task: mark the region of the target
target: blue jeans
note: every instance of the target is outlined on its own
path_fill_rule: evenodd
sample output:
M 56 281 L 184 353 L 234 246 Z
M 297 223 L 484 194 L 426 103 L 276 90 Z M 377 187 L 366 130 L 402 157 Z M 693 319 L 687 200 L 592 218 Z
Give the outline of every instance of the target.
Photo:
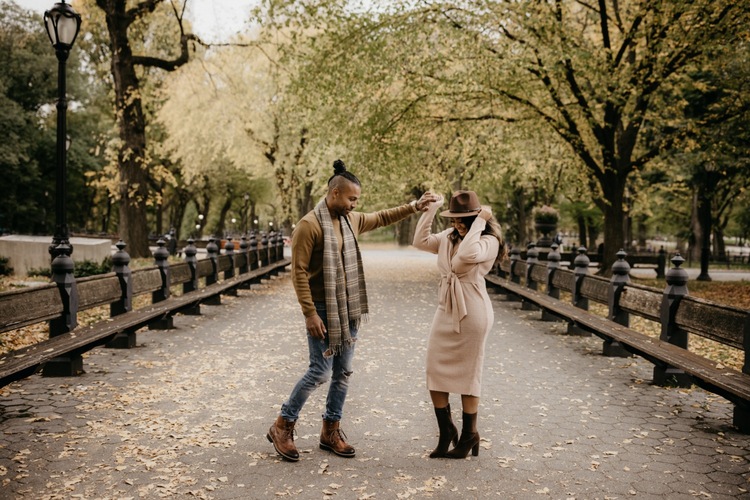
M 328 337 L 322 340 L 313 338 L 308 332 L 307 336 L 309 351 L 309 366 L 307 371 L 295 386 L 288 400 L 282 404 L 281 415 L 285 420 L 296 421 L 302 408 L 313 391 L 331 379 L 326 402 L 326 410 L 322 417 L 329 421 L 340 421 L 343 414 L 343 408 L 348 390 L 349 378 L 353 372 L 354 342 L 349 346 L 344 346 L 343 352 L 336 356 L 325 357 L 324 353 L 328 348 Z M 315 306 L 318 314 L 327 327 L 327 317 L 324 303 L 316 303 Z M 356 340 L 357 330 L 350 324 L 351 339 Z

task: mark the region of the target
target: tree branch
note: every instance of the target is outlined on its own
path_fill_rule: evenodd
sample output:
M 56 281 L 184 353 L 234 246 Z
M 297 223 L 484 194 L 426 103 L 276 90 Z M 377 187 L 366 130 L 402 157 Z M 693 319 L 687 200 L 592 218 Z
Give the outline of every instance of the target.
M 129 24 L 141 18 L 146 15 L 152 13 L 156 9 L 157 5 L 164 0 L 144 0 L 125 12 L 126 17 L 129 19 Z
M 423 118 L 435 121 L 440 123 L 461 122 L 468 122 L 491 121 L 495 120 L 504 122 L 505 123 L 512 123 L 520 121 L 519 119 L 495 114 L 490 113 L 488 114 L 473 116 L 446 116 L 432 115 L 424 116 Z

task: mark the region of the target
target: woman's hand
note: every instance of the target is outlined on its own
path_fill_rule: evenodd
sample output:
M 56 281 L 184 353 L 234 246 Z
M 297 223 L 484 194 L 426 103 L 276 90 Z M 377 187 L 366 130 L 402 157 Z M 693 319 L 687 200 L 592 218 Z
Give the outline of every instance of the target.
M 492 218 L 492 214 L 491 209 L 489 206 L 482 206 L 480 212 L 478 213 L 478 217 L 484 219 L 482 220 L 488 221 Z

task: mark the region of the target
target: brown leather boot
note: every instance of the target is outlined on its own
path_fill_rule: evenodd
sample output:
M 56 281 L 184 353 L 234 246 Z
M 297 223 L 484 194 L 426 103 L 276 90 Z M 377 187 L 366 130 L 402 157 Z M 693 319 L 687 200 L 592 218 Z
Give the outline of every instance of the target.
M 339 426 L 339 422 L 323 420 L 323 425 L 320 438 L 320 448 L 331 452 L 342 457 L 351 458 L 355 456 L 355 449 L 344 441 L 346 436 Z
M 294 442 L 294 432 L 295 422 L 285 420 L 280 414 L 267 433 L 267 438 L 273 445 L 277 453 L 285 459 L 295 462 L 299 460 L 299 454 Z

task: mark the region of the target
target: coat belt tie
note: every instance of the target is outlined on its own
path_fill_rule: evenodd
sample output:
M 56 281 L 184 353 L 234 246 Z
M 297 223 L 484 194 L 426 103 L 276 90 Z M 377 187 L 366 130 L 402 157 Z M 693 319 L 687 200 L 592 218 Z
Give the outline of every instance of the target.
M 452 272 L 443 278 L 443 285 L 442 302 L 447 312 L 451 313 L 452 317 L 453 329 L 456 333 L 460 333 L 460 322 L 467 314 L 465 299 L 460 279 L 462 277 Z

